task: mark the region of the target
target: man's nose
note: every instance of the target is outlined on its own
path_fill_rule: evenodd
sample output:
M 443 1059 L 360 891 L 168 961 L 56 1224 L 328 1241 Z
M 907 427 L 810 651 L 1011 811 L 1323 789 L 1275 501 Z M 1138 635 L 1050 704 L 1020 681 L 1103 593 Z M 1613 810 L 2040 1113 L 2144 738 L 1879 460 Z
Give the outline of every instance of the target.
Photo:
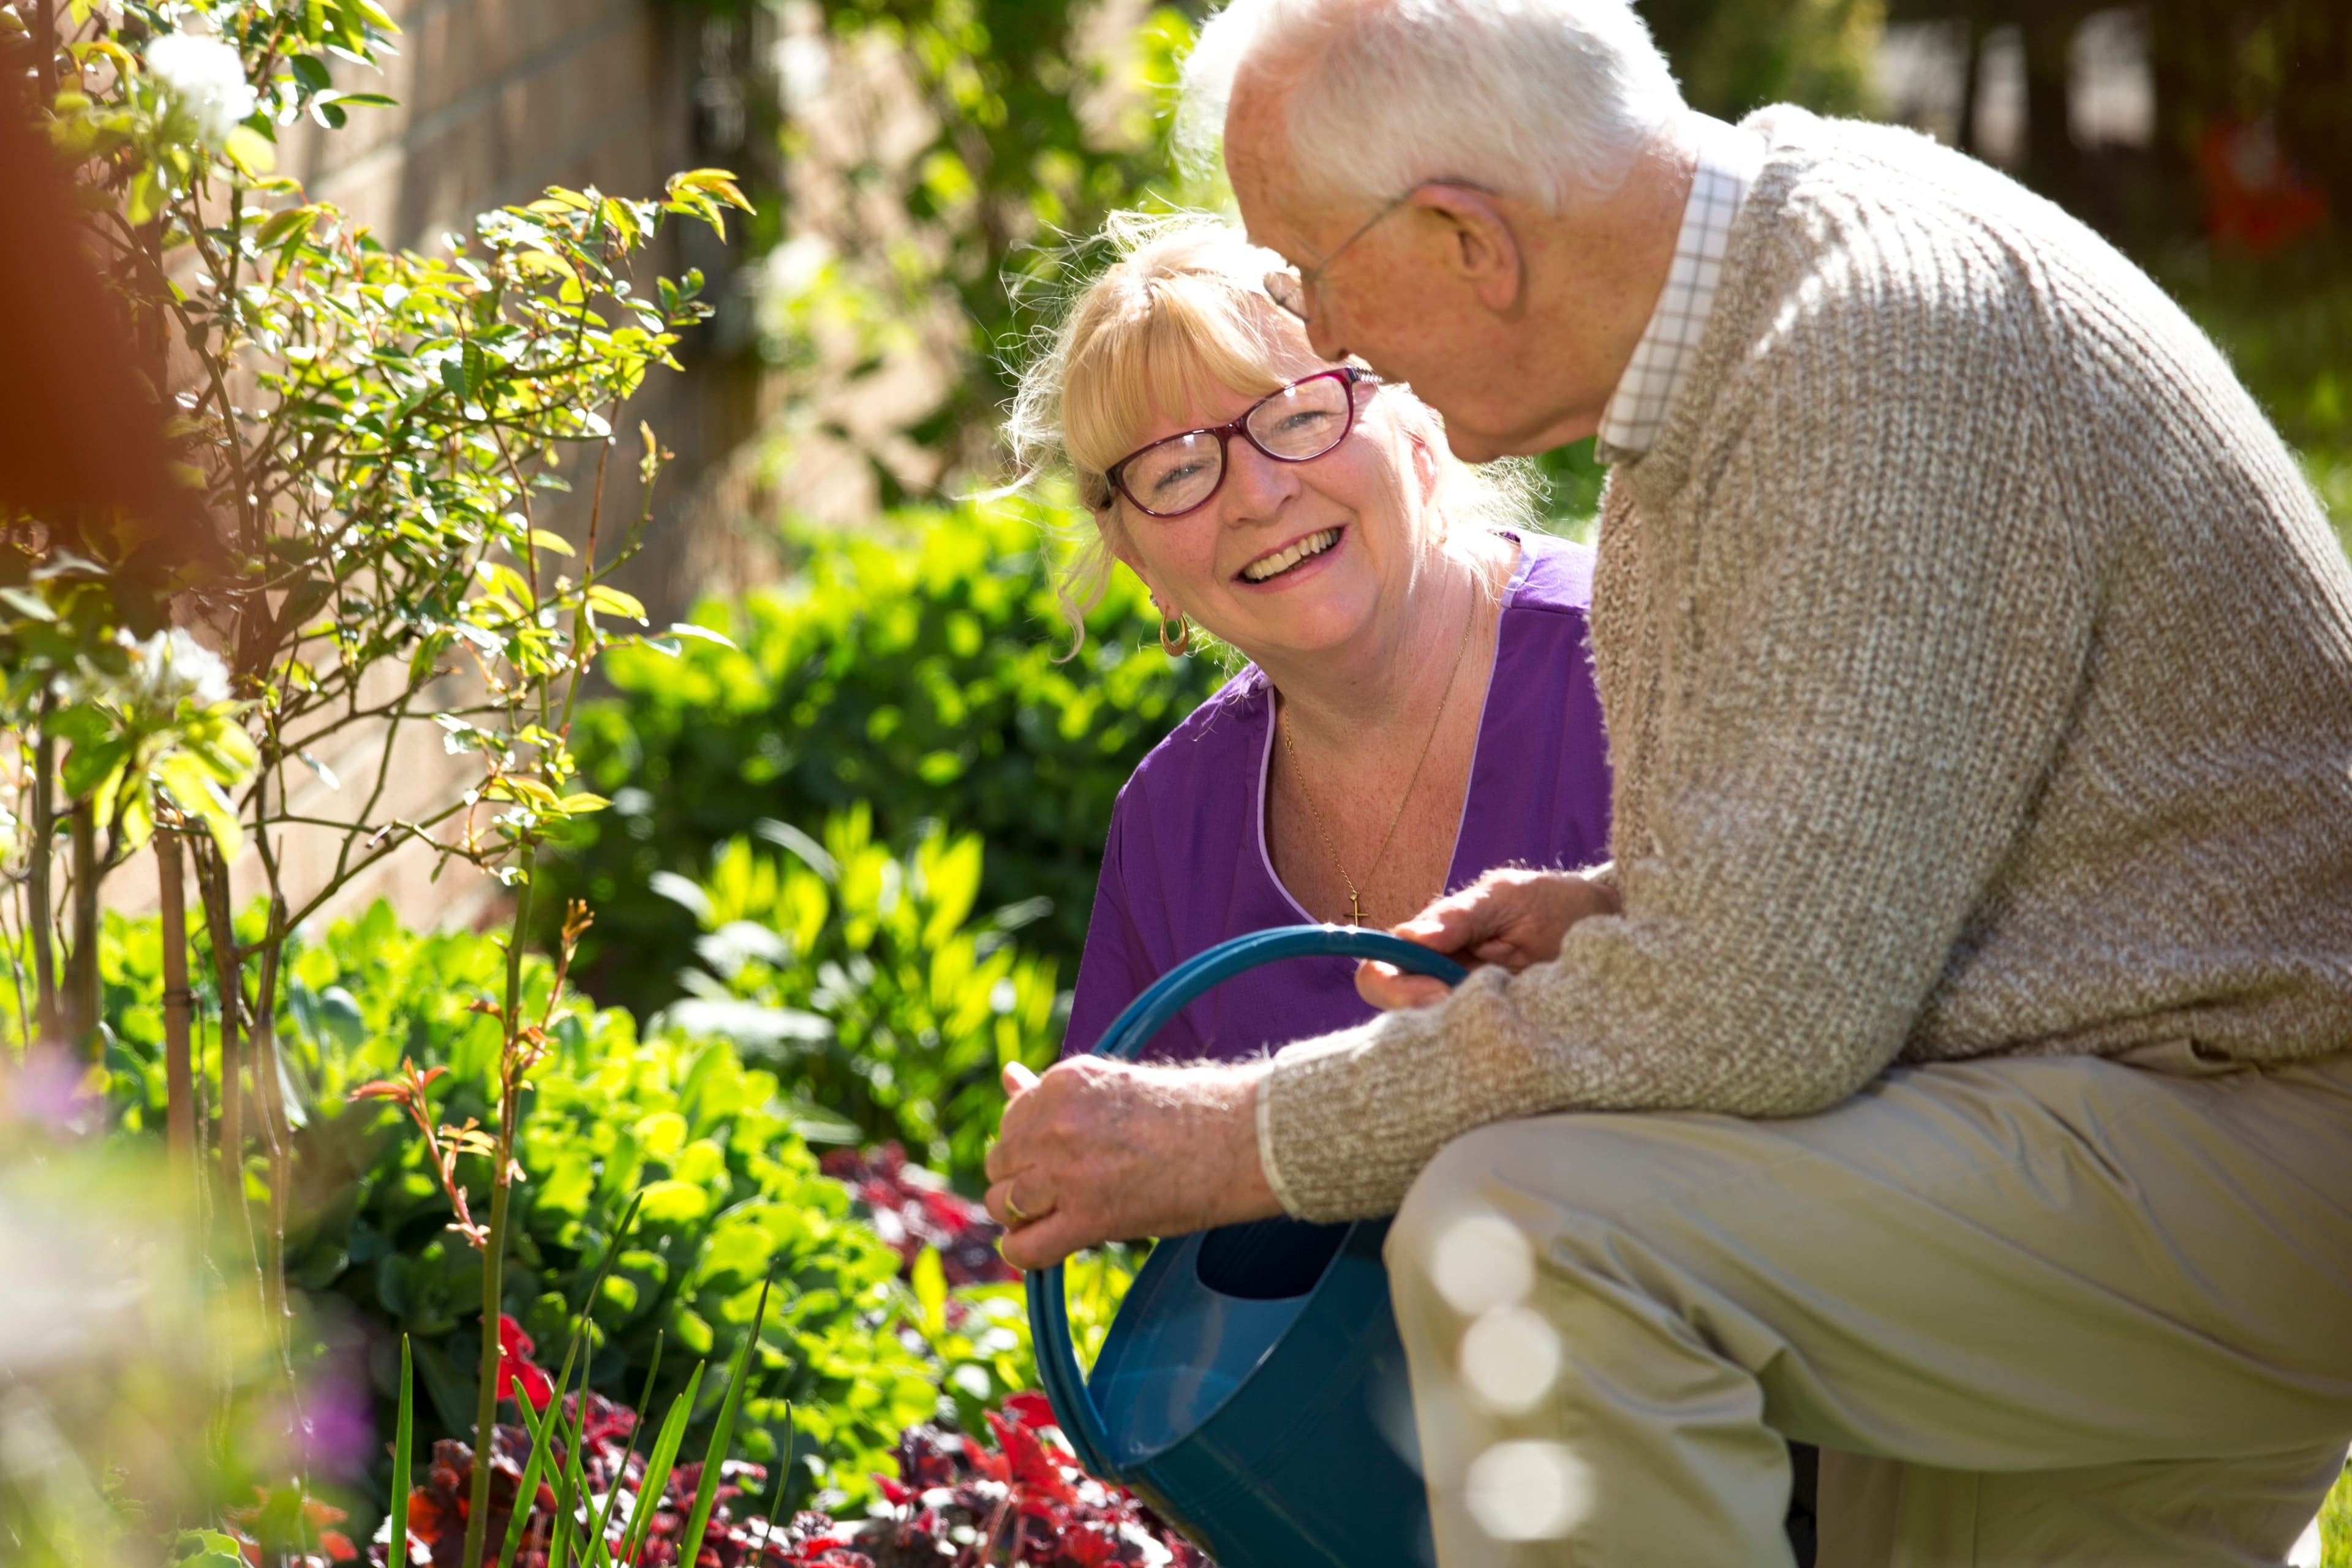
M 1309 344 L 1318 358 L 1328 363 L 1337 363 L 1345 360 L 1349 353 L 1337 312 L 1326 299 L 1317 297 L 1309 300 L 1310 316 L 1305 324 Z

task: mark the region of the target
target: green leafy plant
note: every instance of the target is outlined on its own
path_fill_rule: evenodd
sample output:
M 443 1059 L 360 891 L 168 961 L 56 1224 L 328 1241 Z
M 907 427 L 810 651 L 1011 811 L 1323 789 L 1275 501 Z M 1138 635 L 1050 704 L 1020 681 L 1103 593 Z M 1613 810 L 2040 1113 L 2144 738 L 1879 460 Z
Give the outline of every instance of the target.
M 654 885 L 657 871 L 700 879 L 710 850 L 771 819 L 813 830 L 829 814 L 867 802 L 878 840 L 908 843 L 933 818 L 979 835 L 988 847 L 976 907 L 1052 907 L 1022 931 L 1023 946 L 1075 974 L 1112 803 L 1141 756 L 1223 679 L 1225 671 L 1205 658 L 1170 660 L 1159 649 L 1146 596 L 1132 580 L 1118 580 L 1089 621 L 1087 645 L 1066 662 L 1053 586 L 1056 532 L 1085 520 L 1021 499 L 902 511 L 871 532 L 796 535 L 803 563 L 790 584 L 698 607 L 695 618 L 728 640 L 616 651 L 605 665 L 618 697 L 583 704 L 572 737 L 587 785 L 614 801 L 547 859 L 551 889 L 593 902 L 600 924 L 582 946 L 583 981 L 595 996 L 648 1014 L 676 998 L 698 935 Z
M 79 174 L 94 260 L 121 290 L 151 387 L 174 389 L 185 474 L 224 531 L 219 546 L 161 584 L 140 583 L 135 525 L 71 531 L 102 545 L 94 563 L 57 548 L 47 520 L 9 518 L 4 652 L 29 834 L 21 837 L 35 1037 L 99 1052 L 99 884 L 152 835 L 163 900 L 165 1124 L 188 1178 L 201 1141 L 219 1150 L 222 1205 L 249 1241 L 264 1295 L 283 1322 L 293 1120 L 275 1027 L 289 933 L 354 876 L 410 843 L 489 871 L 516 892 L 502 986 L 482 1002 L 500 1029 L 488 1129 L 459 1128 L 452 1153 L 425 1127 L 449 1192 L 457 1152 L 488 1160 L 487 1217 L 463 1233 L 482 1253 L 482 1318 L 497 1319 L 521 1081 L 545 1049 L 582 912 L 565 912 L 558 982 L 527 1011 L 520 969 L 539 845 L 605 802 L 579 788 L 565 736 L 582 675 L 644 607 L 607 581 L 640 539 L 662 453 L 647 430 L 634 521 L 605 523 L 605 469 L 624 406 L 707 308 L 698 278 L 643 279 L 636 262 L 667 224 L 687 218 L 723 231 L 723 205 L 749 205 L 723 170 L 691 170 L 645 202 L 563 188 L 483 216 L 442 256 L 395 251 L 273 171 L 276 131 L 305 115 L 338 128 L 354 107 L 390 100 L 333 88 L 323 53 L 372 66 L 397 27 L 374 0 L 319 0 L 289 13 L 268 0 L 138 0 L 121 8 L 34 7 L 48 140 Z M 479 765 L 473 782 L 413 818 L 383 809 L 400 731 L 427 721 Z M 182 845 L 192 850 L 215 971 L 217 1088 L 194 1072 Z M 58 819 L 67 822 L 72 886 L 66 974 L 55 974 L 50 873 Z M 325 741 L 372 731 L 380 761 L 349 793 L 316 754 Z M 249 842 L 269 896 L 257 930 L 232 918 L 228 867 Z M 593 470 L 579 539 L 548 527 L 541 501 L 571 486 L 566 468 Z M 324 841 L 325 875 L 289 871 L 288 833 Z M 323 808 L 295 804 L 298 765 L 342 798 Z M 494 1347 L 483 1335 L 477 1419 L 489 1422 Z M 267 1178 L 248 1187 L 248 1129 L 266 1155 Z M 164 593 L 186 630 L 104 624 L 160 621 Z M 198 1093 L 220 1109 L 218 1133 L 198 1124 Z
M 530 1175 L 511 1189 L 509 1256 L 499 1281 L 501 1312 L 543 1345 L 566 1343 L 573 1313 L 588 1309 L 583 1373 L 617 1399 L 648 1387 L 656 1410 L 667 1409 L 700 1359 L 724 1366 L 745 1344 L 762 1281 L 774 1281 L 751 1381 L 740 1403 L 734 1452 L 766 1463 L 795 1432 L 792 1497 L 804 1500 L 824 1487 L 861 1500 L 898 1430 L 935 1410 L 940 1365 L 905 1323 L 914 1310 L 896 1253 L 854 1214 L 846 1188 L 821 1173 L 773 1072 L 748 1067 L 730 1043 L 670 1029 L 642 1036 L 625 1012 L 610 1010 L 558 1017 L 524 1088 L 514 1157 Z M 431 1150 L 397 1105 L 352 1093 L 415 1064 L 425 1115 L 457 1150 L 454 1173 L 478 1217 L 490 1187 L 490 1155 L 478 1138 L 451 1137 L 494 1112 L 503 1046 L 499 1019 L 476 1006 L 505 985 L 505 952 L 487 935 L 409 932 L 383 903 L 290 946 L 277 1026 L 292 1127 L 287 1266 L 289 1282 L 326 1313 L 357 1321 L 378 1347 L 406 1335 L 417 1373 L 416 1444 L 473 1429 L 484 1256 L 452 1227 L 460 1222 Z M 110 1057 L 116 1113 L 127 1128 L 162 1121 L 160 955 L 155 921 L 108 921 L 107 1000 L 120 1037 Z M 533 957 L 521 966 L 524 1005 L 538 1010 L 553 989 L 553 964 Z M 706 1443 L 725 1394 L 713 1384 L 690 1407 L 688 1442 Z M 378 1357 L 377 1426 L 389 1432 L 395 1411 L 391 1364 Z M 611 1251 L 635 1200 L 639 1205 L 626 1240 Z
M 874 841 L 871 813 L 862 803 L 824 821 L 821 842 L 772 820 L 721 847 L 700 882 L 657 872 L 656 889 L 688 910 L 703 933 L 695 949 L 698 963 L 679 977 L 690 994 L 660 1016 L 694 1034 L 723 1034 L 775 1068 L 795 1101 L 849 1140 L 900 1142 L 924 1162 L 978 1191 L 984 1152 L 1001 1109 L 1000 1069 L 1013 1061 L 1042 1069 L 1056 1051 L 1055 962 L 1024 953 L 1010 937 L 1039 911 L 1034 903 L 972 919 L 985 862 L 980 837 L 928 824 L 903 855 Z

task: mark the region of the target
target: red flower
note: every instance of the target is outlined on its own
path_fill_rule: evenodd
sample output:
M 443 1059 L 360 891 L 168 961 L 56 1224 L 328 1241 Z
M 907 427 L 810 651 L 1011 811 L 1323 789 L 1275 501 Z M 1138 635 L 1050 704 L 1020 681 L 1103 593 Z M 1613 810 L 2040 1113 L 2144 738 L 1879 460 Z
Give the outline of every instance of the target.
M 511 1316 L 501 1314 L 499 1321 L 499 1363 L 497 1377 L 497 1398 L 528 1398 L 534 1410 L 544 1410 L 553 1394 L 552 1384 L 545 1373 L 529 1360 L 536 1346 Z
M 1046 1395 L 1034 1391 L 1012 1394 L 1003 1401 L 1003 1409 L 1030 1429 L 1058 1428 L 1059 1425 Z

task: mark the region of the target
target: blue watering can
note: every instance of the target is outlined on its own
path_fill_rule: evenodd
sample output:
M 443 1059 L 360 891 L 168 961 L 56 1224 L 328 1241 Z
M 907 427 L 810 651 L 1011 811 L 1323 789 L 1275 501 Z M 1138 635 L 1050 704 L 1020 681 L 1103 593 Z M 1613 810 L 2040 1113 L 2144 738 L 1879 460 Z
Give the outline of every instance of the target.
M 1129 1486 L 1225 1568 L 1426 1568 L 1434 1559 L 1405 1366 L 1381 1256 L 1387 1219 L 1318 1226 L 1281 1217 L 1163 1240 L 1129 1289 L 1088 1381 L 1075 1358 L 1061 1267 L 1029 1273 L 1026 1290 L 1039 1373 L 1062 1430 L 1089 1473 Z M 1371 958 L 1455 983 L 1467 972 L 1449 958 L 1383 932 L 1333 926 L 1298 926 L 1258 931 L 1215 945 L 1169 972 L 1121 1012 L 1095 1048 L 1097 1054 L 1132 1060 L 1155 1033 L 1196 996 L 1238 973 L 1281 959 L 1318 954 Z

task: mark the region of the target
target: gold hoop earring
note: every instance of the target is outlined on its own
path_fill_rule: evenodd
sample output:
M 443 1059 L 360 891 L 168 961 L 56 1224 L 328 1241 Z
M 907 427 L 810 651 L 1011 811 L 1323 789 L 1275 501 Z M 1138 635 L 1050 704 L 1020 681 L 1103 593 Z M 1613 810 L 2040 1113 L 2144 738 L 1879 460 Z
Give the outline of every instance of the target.
M 1192 626 L 1181 612 L 1171 615 L 1162 606 L 1159 632 L 1160 642 L 1164 653 L 1171 658 L 1186 656 L 1192 649 Z M 1178 634 L 1171 638 L 1170 626 L 1171 619 L 1178 629 Z

